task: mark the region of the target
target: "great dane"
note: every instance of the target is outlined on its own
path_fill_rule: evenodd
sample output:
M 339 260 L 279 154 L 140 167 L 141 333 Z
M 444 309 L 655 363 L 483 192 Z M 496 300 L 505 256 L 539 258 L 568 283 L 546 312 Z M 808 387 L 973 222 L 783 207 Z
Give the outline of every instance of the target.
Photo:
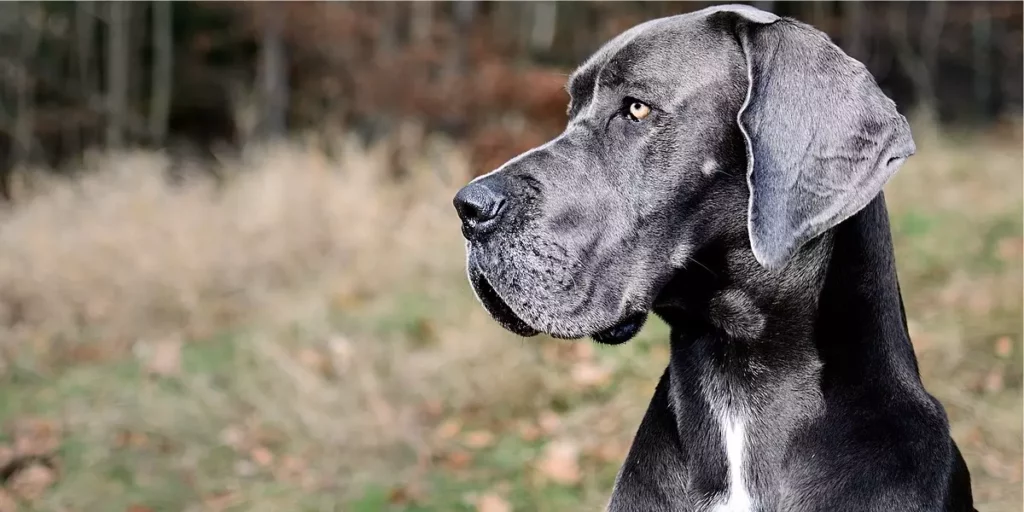
M 843 53 L 825 34 L 803 23 L 746 6 L 720 6 L 640 24 L 607 43 L 569 78 L 568 127 L 557 138 L 517 157 L 460 189 L 454 201 L 467 243 L 467 273 L 480 302 L 503 327 L 524 337 L 542 333 L 561 338 L 591 337 L 601 343 L 620 344 L 634 337 L 652 311 L 672 326 L 670 359 L 613 488 L 607 510 L 616 512 L 697 511 L 973 511 L 969 472 L 951 434 L 943 406 L 924 389 L 908 334 L 882 187 L 916 148 L 907 122 L 862 64 Z

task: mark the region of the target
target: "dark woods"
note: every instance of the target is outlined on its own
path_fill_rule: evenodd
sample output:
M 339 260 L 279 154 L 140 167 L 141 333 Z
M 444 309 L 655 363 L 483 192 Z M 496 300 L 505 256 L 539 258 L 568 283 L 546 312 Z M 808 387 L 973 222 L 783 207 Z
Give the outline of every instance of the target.
M 10 171 L 20 167 L 62 167 L 92 148 L 164 147 L 206 158 L 251 142 L 304 132 L 328 136 L 355 131 L 367 142 L 397 138 L 397 148 L 414 145 L 427 133 L 443 133 L 468 143 L 475 170 L 482 172 L 558 132 L 564 124 L 564 75 L 605 40 L 643 20 L 698 9 L 710 4 L 698 2 L 592 3 L 524 3 L 454 2 L 364 3 L 84 2 L 14 2 L 0 4 L 0 196 L 10 198 Z M 989 127 L 1021 114 L 1022 4 L 1018 2 L 813 2 L 754 2 L 758 6 L 814 24 L 826 32 L 852 56 L 864 62 L 902 109 L 929 112 L 937 122 Z

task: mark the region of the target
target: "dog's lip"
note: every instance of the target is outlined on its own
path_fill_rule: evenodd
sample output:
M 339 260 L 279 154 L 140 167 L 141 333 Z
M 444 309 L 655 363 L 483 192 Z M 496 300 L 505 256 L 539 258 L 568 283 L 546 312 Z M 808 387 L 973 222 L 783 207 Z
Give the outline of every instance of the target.
M 630 340 L 638 334 L 645 323 L 647 316 L 646 312 L 641 311 L 625 315 L 623 318 L 610 327 L 591 335 L 591 338 L 598 343 L 610 345 L 616 345 L 624 343 Z
M 574 340 L 589 337 L 599 343 L 613 345 L 625 343 L 637 335 L 645 323 L 649 308 L 637 308 L 638 304 L 627 305 L 618 320 L 604 328 L 572 330 L 568 331 L 552 331 L 536 328 L 517 314 L 491 283 L 478 260 L 479 254 L 474 251 L 472 245 L 468 244 L 469 253 L 467 259 L 468 273 L 478 299 L 491 316 L 507 330 L 524 337 L 530 337 L 544 333 L 554 338 Z
M 520 336 L 529 337 L 537 335 L 540 331 L 535 329 L 517 315 L 492 286 L 480 268 L 474 262 L 474 272 L 470 272 L 475 283 L 478 297 L 490 314 L 506 329 Z

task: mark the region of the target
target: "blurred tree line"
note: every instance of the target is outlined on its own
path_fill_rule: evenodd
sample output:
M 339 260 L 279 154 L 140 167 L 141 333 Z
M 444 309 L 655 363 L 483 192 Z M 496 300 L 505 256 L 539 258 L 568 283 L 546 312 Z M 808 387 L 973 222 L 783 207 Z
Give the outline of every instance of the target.
M 77 2 L 2 2 L 0 10 L 0 195 L 8 198 L 10 169 L 25 165 L 57 167 L 76 160 L 89 148 L 157 147 L 192 148 L 203 155 L 304 130 L 325 135 L 356 131 L 367 141 L 397 135 L 401 145 L 413 145 L 426 133 L 441 132 L 463 140 L 470 146 L 476 168 L 483 171 L 562 130 L 566 97 L 563 86 L 567 73 L 606 40 L 643 20 L 700 9 L 711 2 L 437 2 L 372 3 L 256 2 Z M 811 23 L 826 32 L 852 56 L 864 62 L 888 94 L 905 110 L 917 107 L 933 114 L 938 122 L 985 126 L 1020 115 L 1022 104 L 1022 8 L 1021 2 L 767 2 L 752 4 Z

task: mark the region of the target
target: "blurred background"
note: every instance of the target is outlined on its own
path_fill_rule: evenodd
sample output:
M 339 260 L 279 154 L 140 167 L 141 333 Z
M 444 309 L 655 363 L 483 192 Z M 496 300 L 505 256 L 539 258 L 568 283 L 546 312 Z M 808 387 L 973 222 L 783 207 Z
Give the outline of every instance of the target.
M 558 134 L 565 125 L 566 75 L 605 41 L 640 21 L 706 7 L 707 2 L 583 3 L 528 2 L 372 3 L 86 2 L 0 2 L 0 512 L 32 511 L 564 511 L 601 509 L 668 355 L 666 326 L 653 320 L 638 339 L 619 347 L 509 335 L 478 306 L 464 277 L 464 249 L 450 197 L 465 181 Z M 757 6 L 816 25 L 867 67 L 913 123 L 918 150 L 886 188 L 904 297 L 925 384 L 944 404 L 973 477 L 979 511 L 1019 511 L 1022 504 L 1022 4 L 1018 2 L 754 2 Z

